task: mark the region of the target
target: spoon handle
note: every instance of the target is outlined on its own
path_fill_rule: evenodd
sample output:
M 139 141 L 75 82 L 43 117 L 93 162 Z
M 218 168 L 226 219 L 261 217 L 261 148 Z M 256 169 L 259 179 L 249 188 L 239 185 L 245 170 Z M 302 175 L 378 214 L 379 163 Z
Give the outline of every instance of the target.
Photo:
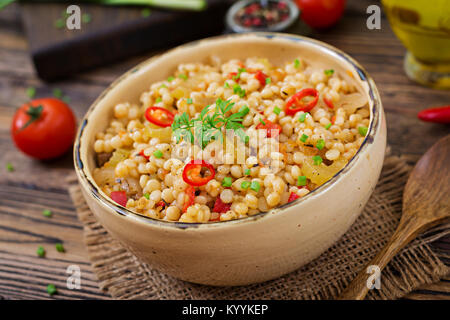
M 391 259 L 405 246 L 413 239 L 417 236 L 422 229 L 416 223 L 415 219 L 413 219 L 400 224 L 388 242 L 384 247 L 360 272 L 357 276 L 341 294 L 339 298 L 341 300 L 362 300 L 368 294 L 370 284 L 366 283 L 371 275 L 367 273 L 368 267 L 372 265 L 377 266 L 380 270 L 383 270 Z

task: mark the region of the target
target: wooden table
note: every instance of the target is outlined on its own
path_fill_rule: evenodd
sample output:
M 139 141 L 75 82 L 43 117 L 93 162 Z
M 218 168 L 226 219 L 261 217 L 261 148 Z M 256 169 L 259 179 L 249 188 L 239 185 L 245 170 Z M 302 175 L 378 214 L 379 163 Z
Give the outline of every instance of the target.
M 150 55 L 137 57 L 94 71 L 74 76 L 58 83 L 46 84 L 36 78 L 27 50 L 27 43 L 22 30 L 18 5 L 12 5 L 0 12 L 0 185 L 0 298 L 15 299 L 47 299 L 46 285 L 53 282 L 59 289 L 59 294 L 54 298 L 73 299 L 108 299 L 99 289 L 88 260 L 82 237 L 82 226 L 78 220 L 67 190 L 65 178 L 73 169 L 71 154 L 51 162 L 34 161 L 18 152 L 10 139 L 9 128 L 15 109 L 28 100 L 24 89 L 30 86 L 35 86 L 39 97 L 51 96 L 54 88 L 61 88 L 71 99 L 71 106 L 79 119 L 99 94 L 118 76 Z M 390 29 L 387 20 L 383 17 L 380 30 L 367 30 L 365 9 L 375 1 L 349 0 L 344 19 L 329 31 L 317 33 L 314 37 L 331 44 L 349 53 L 365 67 L 378 84 L 387 116 L 388 132 L 388 142 L 394 154 L 404 154 L 412 164 L 439 138 L 449 133 L 449 126 L 424 123 L 417 120 L 416 113 L 424 107 L 450 104 L 450 91 L 440 91 L 422 87 L 409 80 L 402 69 L 405 50 Z M 440 282 L 410 294 L 409 299 L 450 299 L 450 277 Z M 82 274 L 82 290 L 66 290 L 66 268 L 73 264 L 80 266 Z M 435 245 L 450 252 L 450 237 L 437 241 Z M 36 257 L 36 248 L 43 244 L 47 249 L 46 259 Z M 67 253 L 57 253 L 53 244 L 63 242 Z M 15 166 L 14 174 L 6 171 L 5 166 L 9 161 Z M 42 215 L 43 209 L 51 209 L 54 214 L 50 219 Z

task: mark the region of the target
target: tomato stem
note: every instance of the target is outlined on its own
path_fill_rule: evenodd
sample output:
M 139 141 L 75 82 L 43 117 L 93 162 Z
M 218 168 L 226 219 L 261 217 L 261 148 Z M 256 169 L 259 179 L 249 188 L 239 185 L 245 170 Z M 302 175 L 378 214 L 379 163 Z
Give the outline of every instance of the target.
M 21 127 L 18 131 L 18 132 L 22 131 L 32 123 L 37 120 L 41 117 L 43 110 L 43 106 L 41 105 L 35 106 L 37 107 L 30 106 L 26 112 L 26 114 L 30 116 L 30 119 L 26 122 L 24 126 Z

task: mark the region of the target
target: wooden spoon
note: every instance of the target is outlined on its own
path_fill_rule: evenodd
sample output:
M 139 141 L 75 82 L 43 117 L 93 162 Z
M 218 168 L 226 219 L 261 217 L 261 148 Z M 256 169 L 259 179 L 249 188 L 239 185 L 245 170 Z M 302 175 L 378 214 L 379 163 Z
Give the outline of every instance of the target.
M 381 271 L 396 254 L 419 234 L 435 225 L 443 222 L 450 217 L 450 134 L 437 142 L 423 155 L 414 168 L 408 180 L 403 193 L 403 213 L 399 225 L 389 241 L 381 251 L 373 259 L 358 275 L 343 292 L 338 299 L 347 300 L 353 299 L 362 300 L 368 292 L 367 280 L 370 275 L 366 273 L 367 267 L 371 265 L 378 266 Z

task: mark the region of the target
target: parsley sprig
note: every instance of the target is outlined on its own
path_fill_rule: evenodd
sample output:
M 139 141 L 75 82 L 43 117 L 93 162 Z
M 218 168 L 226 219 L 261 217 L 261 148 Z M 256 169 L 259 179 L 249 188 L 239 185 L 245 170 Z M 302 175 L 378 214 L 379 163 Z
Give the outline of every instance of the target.
M 234 130 L 235 133 L 244 143 L 247 139 L 242 125 L 243 117 L 249 112 L 249 108 L 246 106 L 242 107 L 238 112 L 227 115 L 232 109 L 235 104 L 229 100 L 225 101 L 219 98 L 216 102 L 214 113 L 210 113 L 210 105 L 206 106 L 200 113 L 198 117 L 194 119 L 190 119 L 188 114 L 185 111 L 183 114 L 175 116 L 172 126 L 173 134 L 178 144 L 182 138 L 192 144 L 196 141 L 201 144 L 201 148 L 205 148 L 207 144 L 213 140 L 223 141 L 223 130 Z

